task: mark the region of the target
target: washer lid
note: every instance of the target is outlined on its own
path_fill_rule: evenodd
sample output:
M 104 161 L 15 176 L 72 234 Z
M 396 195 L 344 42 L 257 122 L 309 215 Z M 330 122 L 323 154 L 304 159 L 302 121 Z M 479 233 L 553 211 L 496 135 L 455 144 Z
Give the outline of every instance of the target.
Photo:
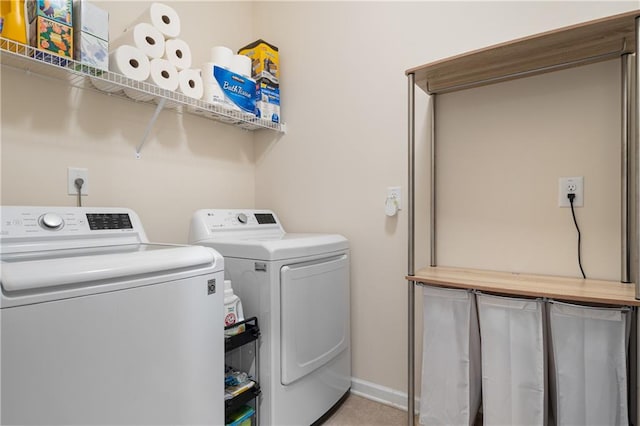
M 148 244 L 131 245 L 99 248 L 58 250 L 2 255 L 0 266 L 0 283 L 3 293 L 7 294 L 38 290 L 47 291 L 60 286 L 92 286 L 115 280 L 127 280 L 134 278 L 160 277 L 174 271 L 180 271 L 199 268 L 209 268 L 213 271 L 223 270 L 223 259 L 214 251 L 204 247 Z
M 285 233 L 277 236 L 244 236 L 235 238 L 213 239 L 199 241 L 198 244 L 212 247 L 225 257 L 230 257 L 263 260 L 270 261 L 297 258 L 347 250 L 349 246 L 348 240 L 340 234 L 312 234 Z

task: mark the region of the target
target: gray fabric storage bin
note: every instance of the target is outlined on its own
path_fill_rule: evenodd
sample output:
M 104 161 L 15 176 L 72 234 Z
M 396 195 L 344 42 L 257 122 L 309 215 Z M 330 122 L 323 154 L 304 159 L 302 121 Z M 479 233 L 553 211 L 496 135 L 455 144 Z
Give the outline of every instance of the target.
M 525 299 L 477 294 L 477 300 L 481 335 L 483 415 L 484 425 L 547 425 L 547 379 L 544 313 L 545 306 L 542 300 Z
M 481 396 L 480 349 L 480 341 L 475 296 L 471 291 L 423 286 L 423 338 L 422 381 L 419 422 L 423 425 L 472 425 L 479 409 Z
M 550 301 L 549 308 L 551 387 L 552 389 L 552 408 L 557 425 L 604 426 L 629 425 L 628 400 L 627 354 L 630 328 L 631 312 L 626 308 L 607 308 L 583 306 Z

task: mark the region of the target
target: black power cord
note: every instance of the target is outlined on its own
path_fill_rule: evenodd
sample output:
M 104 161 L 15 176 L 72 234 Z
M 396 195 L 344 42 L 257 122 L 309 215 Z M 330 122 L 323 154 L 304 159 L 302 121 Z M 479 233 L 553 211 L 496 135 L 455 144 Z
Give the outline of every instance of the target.
M 583 278 L 586 279 L 586 276 L 582 266 L 581 257 L 581 233 L 577 221 L 575 214 L 574 205 L 573 203 L 575 198 L 575 194 L 570 192 L 567 196 L 569 200 L 573 219 L 575 226 L 577 230 L 578 238 L 578 262 Z

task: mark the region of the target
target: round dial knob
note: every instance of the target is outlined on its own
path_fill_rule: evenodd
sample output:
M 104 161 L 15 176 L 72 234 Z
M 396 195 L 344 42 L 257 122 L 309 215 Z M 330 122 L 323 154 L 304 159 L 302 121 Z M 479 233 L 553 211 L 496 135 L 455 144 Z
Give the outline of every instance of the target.
M 243 224 L 246 224 L 248 219 L 247 218 L 246 214 L 242 213 L 241 213 L 237 215 L 237 217 L 238 221 Z
M 63 226 L 64 222 L 61 216 L 57 214 L 53 213 L 45 213 L 40 219 L 40 223 L 42 227 L 46 229 L 55 230 L 59 229 Z

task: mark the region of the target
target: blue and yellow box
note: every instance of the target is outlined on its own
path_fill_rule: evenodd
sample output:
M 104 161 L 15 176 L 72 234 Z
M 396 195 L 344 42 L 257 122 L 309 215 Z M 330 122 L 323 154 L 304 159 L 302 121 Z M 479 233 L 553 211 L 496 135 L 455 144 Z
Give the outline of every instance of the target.
M 238 50 L 238 54 L 244 55 L 250 57 L 252 61 L 252 78 L 258 80 L 264 78 L 268 79 L 275 84 L 279 84 L 280 73 L 279 66 L 279 49 L 275 46 L 260 39 Z
M 73 26 L 73 7 L 72 0 L 37 0 L 37 15 L 68 26 Z

